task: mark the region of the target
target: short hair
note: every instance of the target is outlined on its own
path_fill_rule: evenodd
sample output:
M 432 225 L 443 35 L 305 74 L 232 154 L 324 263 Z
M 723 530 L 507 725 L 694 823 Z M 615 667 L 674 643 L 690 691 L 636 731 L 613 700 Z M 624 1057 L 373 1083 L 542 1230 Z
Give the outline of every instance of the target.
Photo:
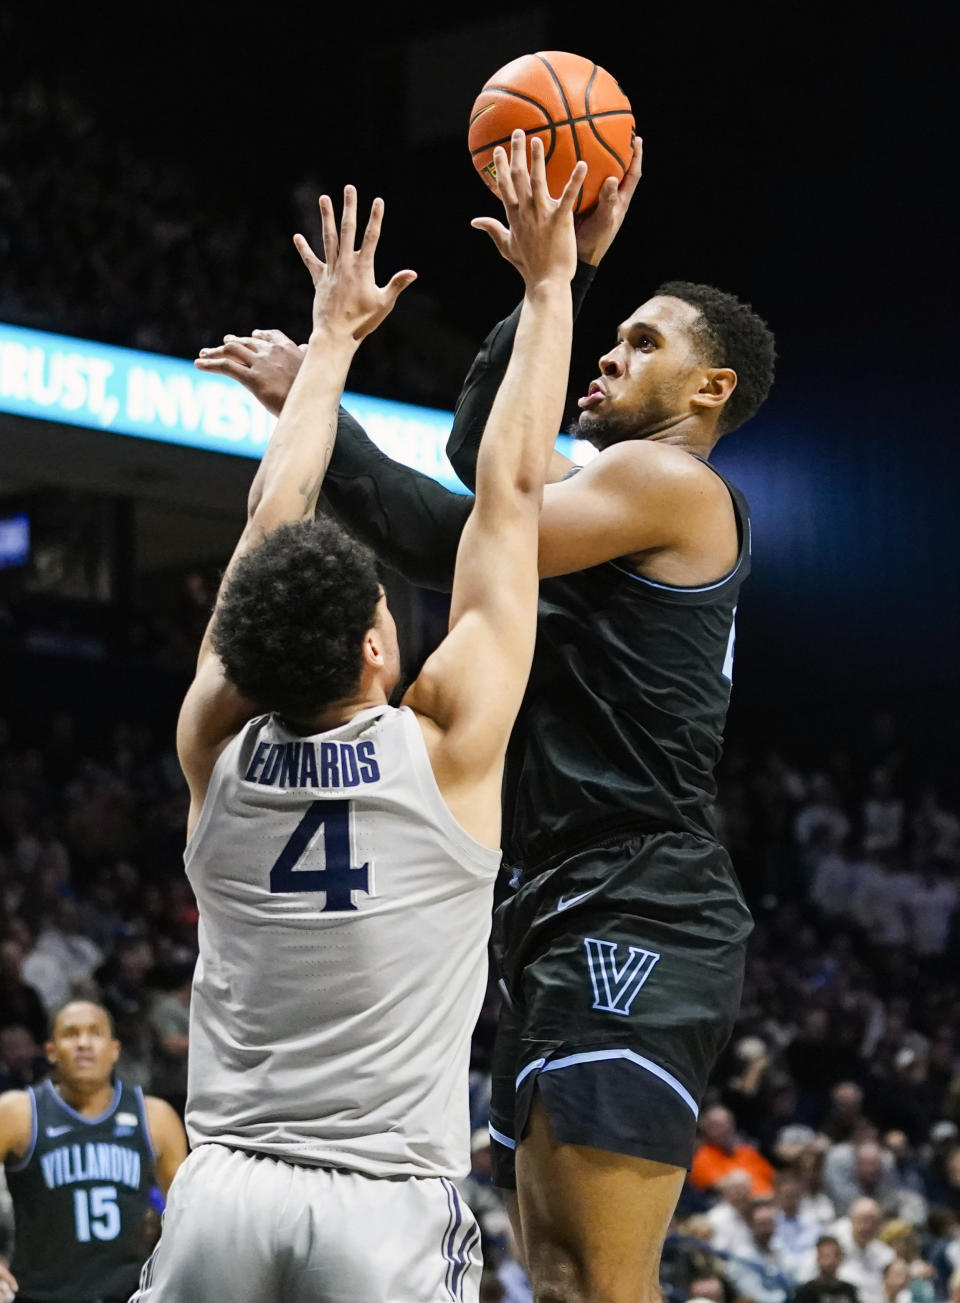
M 212 632 L 213 644 L 230 682 L 246 697 L 264 709 L 295 718 L 311 715 L 356 689 L 362 670 L 362 638 L 374 623 L 381 591 L 373 554 L 334 520 L 322 518 L 278 526 L 264 541 L 238 559 L 219 597 Z
M 766 399 L 773 383 L 776 354 L 774 336 L 767 323 L 746 303 L 732 295 L 708 285 L 683 281 L 668 281 L 656 288 L 655 295 L 675 297 L 695 307 L 699 314 L 693 329 L 694 339 L 703 360 L 713 366 L 733 368 L 737 376 L 737 385 L 722 410 L 718 425 L 719 433 L 725 434 L 739 427 L 754 415 Z
M 87 998 L 81 995 L 68 998 L 58 1005 L 49 1016 L 49 1039 L 53 1039 L 57 1023 L 60 1017 L 67 1008 L 76 1004 L 88 1004 L 104 1013 L 108 1023 L 108 1027 L 111 1039 L 116 1039 L 115 1021 L 112 1013 L 108 1007 L 98 1000 Z
M 817 1249 L 823 1245 L 829 1244 L 842 1251 L 842 1247 L 839 1240 L 833 1235 L 826 1234 L 820 1236 L 817 1240 L 816 1245 Z

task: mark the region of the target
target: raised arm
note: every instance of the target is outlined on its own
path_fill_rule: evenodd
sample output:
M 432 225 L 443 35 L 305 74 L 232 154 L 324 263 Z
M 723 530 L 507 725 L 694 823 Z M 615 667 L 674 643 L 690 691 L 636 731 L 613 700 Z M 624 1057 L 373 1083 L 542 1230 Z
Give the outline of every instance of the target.
M 520 307 L 495 326 L 483 343 L 468 373 L 456 405 L 454 422 L 447 444 L 447 455 L 461 481 L 472 490 L 475 486 L 476 464 L 480 440 L 498 388 L 507 368 L 520 315 Z M 578 314 L 599 264 L 611 245 L 624 220 L 641 175 L 642 161 L 642 142 L 637 138 L 630 167 L 619 184 L 615 178 L 608 178 L 601 190 L 597 205 L 590 213 L 575 218 L 578 263 L 572 284 L 574 320 Z M 555 451 L 548 473 L 548 481 L 561 480 L 573 463 Z
M 485 428 L 477 464 L 477 496 L 457 553 L 448 634 L 403 699 L 419 715 L 441 792 L 463 825 L 479 839 L 498 847 L 500 832 L 500 786 L 504 753 L 528 677 L 534 647 L 538 588 L 537 553 L 540 506 L 557 424 L 562 414 L 572 334 L 571 282 L 576 260 L 572 208 L 585 168 L 578 163 L 559 201 L 551 198 L 546 184 L 542 143 L 534 139 L 528 172 L 523 132 L 513 133 L 509 166 L 501 149 L 496 159 L 509 230 L 491 219 L 476 219 L 473 224 L 491 235 L 502 254 L 522 272 L 525 290 L 512 356 Z
M 384 562 L 413 584 L 449 593 L 460 536 L 472 506 L 472 498 L 452 492 L 426 475 L 389 458 L 380 451 L 354 417 L 341 406 L 339 411 L 337 435 L 321 496 L 342 522 Z M 228 376 L 244 386 L 272 413 L 278 417 L 302 362 L 306 345 L 298 345 L 279 330 L 254 330 L 250 336 L 225 336 L 222 345 L 201 349 L 194 365 L 203 372 Z
M 399 272 L 383 289 L 376 285 L 372 264 L 382 221 L 383 200 L 375 199 L 360 249 L 355 251 L 356 219 L 356 191 L 347 186 L 339 236 L 328 196 L 320 198 L 326 262 L 319 260 L 301 235 L 294 239 L 314 282 L 313 330 L 303 360 L 250 491 L 247 523 L 224 575 L 227 583 L 235 562 L 281 524 L 312 518 L 336 436 L 338 404 L 352 358 L 361 340 L 389 314 L 400 292 L 416 278 L 412 271 Z M 182 706 L 177 731 L 178 754 L 191 793 L 188 835 L 199 813 L 214 764 L 225 745 L 257 710 L 257 704 L 244 699 L 227 679 L 213 645 L 212 631 L 217 617 L 216 607 L 201 645 L 196 673 Z

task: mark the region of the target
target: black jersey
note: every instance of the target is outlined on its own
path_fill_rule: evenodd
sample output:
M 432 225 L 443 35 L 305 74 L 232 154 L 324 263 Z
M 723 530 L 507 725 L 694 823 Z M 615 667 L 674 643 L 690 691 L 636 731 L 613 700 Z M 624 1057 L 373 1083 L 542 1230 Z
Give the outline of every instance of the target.
M 750 564 L 750 527 L 747 503 L 737 489 L 727 483 L 734 504 L 740 547 L 736 565 L 726 577 L 705 586 L 680 588 L 651 581 L 616 561 L 541 582 L 537 640 L 530 681 L 509 747 L 504 787 L 504 853 L 528 877 L 545 861 L 617 831 L 668 830 L 713 837 L 712 803 L 731 686 L 736 603 Z
M 33 1114 L 33 1134 L 30 1147 L 21 1163 L 7 1162 L 6 1171 L 15 1214 L 15 1249 L 11 1269 L 24 1296 L 53 1303 L 84 1303 L 88 1300 L 128 1298 L 136 1287 L 146 1253 L 146 1224 L 154 1175 L 154 1156 L 147 1127 L 142 1090 L 117 1083 L 111 1106 L 99 1118 L 87 1119 L 64 1102 L 48 1080 L 39 1086 L 29 1088 Z

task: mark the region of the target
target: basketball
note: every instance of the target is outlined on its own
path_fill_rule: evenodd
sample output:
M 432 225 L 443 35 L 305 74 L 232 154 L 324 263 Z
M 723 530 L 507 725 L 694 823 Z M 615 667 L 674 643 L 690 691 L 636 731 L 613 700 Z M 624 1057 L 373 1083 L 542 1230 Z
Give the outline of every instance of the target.
M 487 81 L 472 107 L 467 141 L 475 168 L 493 192 L 498 193 L 493 151 L 498 144 L 507 147 L 513 130 L 523 129 L 528 140 L 539 135 L 544 144 L 547 180 L 552 195 L 558 198 L 577 161 L 586 160 L 589 169 L 574 211 L 584 214 L 596 204 L 603 181 L 610 176 L 622 177 L 631 162 L 635 125 L 631 105 L 613 76 L 589 59 L 568 52 L 549 51 L 523 55 L 504 66 Z

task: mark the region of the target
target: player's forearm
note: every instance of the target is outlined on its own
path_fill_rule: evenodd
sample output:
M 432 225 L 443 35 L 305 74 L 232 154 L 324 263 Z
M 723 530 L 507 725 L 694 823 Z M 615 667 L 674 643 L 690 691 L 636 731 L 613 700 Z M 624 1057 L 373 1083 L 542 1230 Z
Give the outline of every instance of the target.
M 572 339 L 572 300 L 570 283 L 560 279 L 545 281 L 527 290 L 521 309 L 511 358 L 490 412 L 477 457 L 477 510 L 483 512 L 506 509 L 532 498 L 538 509 L 557 430 L 562 419 Z
M 471 367 L 456 405 L 454 421 L 446 448 L 448 457 L 462 482 L 473 490 L 476 484 L 476 465 L 480 441 L 496 395 L 509 363 L 521 311 L 522 303 L 506 318 L 498 323 L 486 338 Z M 597 269 L 584 262 L 579 262 L 571 287 L 574 321 L 578 314 Z
M 323 484 L 323 496 L 339 518 L 383 561 L 412 583 L 441 591 L 450 591 L 459 540 L 474 499 L 453 493 L 429 477 L 389 458 L 379 450 L 356 420 L 341 407 L 334 452 Z
M 251 490 L 247 511 L 251 520 L 258 519 L 267 529 L 280 522 L 307 518 L 313 514 L 336 439 L 338 406 L 357 344 L 350 336 L 318 330 L 312 335 L 300 369 L 288 395 Z

